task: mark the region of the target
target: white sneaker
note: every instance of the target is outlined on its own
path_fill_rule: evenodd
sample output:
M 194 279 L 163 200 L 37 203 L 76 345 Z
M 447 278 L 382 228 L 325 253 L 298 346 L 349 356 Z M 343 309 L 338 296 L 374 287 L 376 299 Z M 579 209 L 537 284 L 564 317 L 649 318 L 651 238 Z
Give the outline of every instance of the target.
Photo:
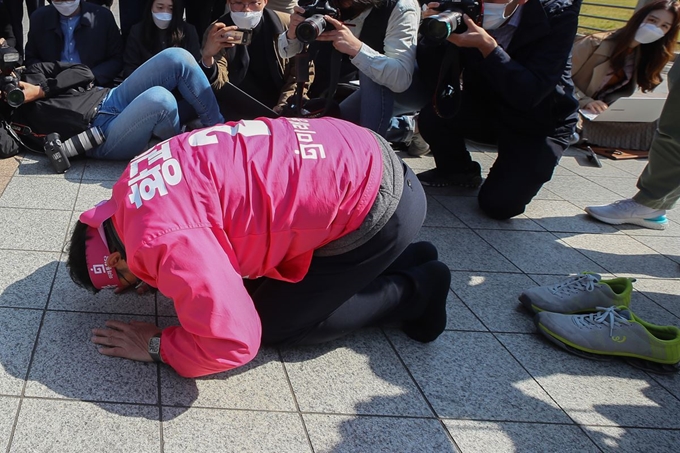
M 428 143 L 423 139 L 421 134 L 419 132 L 414 134 L 406 152 L 411 156 L 417 157 L 427 155 L 430 151 L 430 147 Z
M 603 222 L 616 225 L 625 224 L 632 224 L 648 228 L 659 230 L 665 229 L 668 223 L 665 210 L 658 210 L 644 206 L 631 199 L 620 200 L 608 205 L 600 206 L 590 206 L 585 208 L 586 212 L 593 217 Z

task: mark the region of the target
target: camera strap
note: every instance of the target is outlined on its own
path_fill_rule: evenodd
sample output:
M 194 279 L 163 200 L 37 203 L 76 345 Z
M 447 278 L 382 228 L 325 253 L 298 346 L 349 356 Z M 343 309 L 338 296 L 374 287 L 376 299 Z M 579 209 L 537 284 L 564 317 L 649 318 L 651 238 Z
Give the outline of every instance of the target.
M 15 140 L 22 146 L 29 151 L 38 154 L 45 154 L 43 150 L 37 150 L 28 145 L 21 139 L 19 134 L 31 136 L 40 139 L 44 139 L 45 135 L 40 135 L 33 133 L 30 127 L 16 123 L 7 122 L 3 120 L 2 123 L 5 128 L 13 139 Z
M 449 44 L 446 47 L 445 53 L 440 68 L 437 83 L 433 97 L 433 107 L 436 114 L 441 118 L 452 118 L 458 111 L 460 104 L 461 91 L 460 86 L 461 80 L 460 57 L 460 51 L 457 46 Z
M 343 54 L 333 48 L 331 52 L 330 71 L 330 79 L 328 88 L 324 91 L 324 106 L 322 110 L 305 115 L 302 111 L 303 105 L 303 93 L 305 84 L 309 82 L 309 64 L 319 50 L 317 49 L 313 56 L 308 51 L 308 45 L 306 44 L 301 53 L 296 56 L 296 73 L 297 83 L 295 95 L 295 114 L 299 117 L 323 117 L 328 113 L 333 103 L 333 99 L 337 90 L 339 84 Z

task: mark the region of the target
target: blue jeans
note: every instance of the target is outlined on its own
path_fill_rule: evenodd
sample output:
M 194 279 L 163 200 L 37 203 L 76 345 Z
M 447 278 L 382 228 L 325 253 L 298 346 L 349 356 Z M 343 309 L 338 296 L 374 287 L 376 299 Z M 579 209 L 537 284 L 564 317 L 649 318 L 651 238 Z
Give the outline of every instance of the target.
M 171 90 L 178 89 L 183 98 L 194 108 L 204 126 L 209 127 L 224 121 L 209 83 L 193 56 L 186 50 L 179 48 L 169 48 L 157 54 L 137 69 L 119 86 L 111 90 L 101 104 L 99 113 L 95 117 L 91 125 L 101 127 L 106 139 L 103 144 L 87 152 L 88 156 L 97 158 L 115 160 L 128 160 L 147 149 L 151 137 L 164 140 L 178 134 L 181 126 L 178 111 L 178 103 Z
M 417 67 L 414 71 L 411 85 L 407 90 L 401 93 L 395 93 L 386 87 L 375 82 L 361 72 L 359 74 L 360 88 L 340 103 L 341 118 L 367 128 L 377 133 L 391 142 L 403 141 L 404 136 L 412 135 L 413 126 L 407 123 L 409 118 L 392 116 L 418 112 L 427 103 L 428 98 L 419 77 Z

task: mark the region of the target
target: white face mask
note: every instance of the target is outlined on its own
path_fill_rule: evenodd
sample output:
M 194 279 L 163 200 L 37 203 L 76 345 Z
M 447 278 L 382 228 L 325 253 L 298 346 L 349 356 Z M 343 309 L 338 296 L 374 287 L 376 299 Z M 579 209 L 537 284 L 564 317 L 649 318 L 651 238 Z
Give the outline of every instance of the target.
M 169 26 L 172 19 L 172 13 L 157 13 L 153 12 L 152 15 L 153 21 L 159 29 L 167 29 Z
M 482 27 L 486 30 L 494 30 L 500 27 L 510 16 L 505 17 L 505 10 L 509 3 L 490 3 L 484 2 L 484 13 Z
M 262 16 L 262 11 L 250 11 L 248 12 L 230 12 L 231 17 L 234 23 L 238 28 L 247 29 L 253 29 L 258 25 L 261 20 Z
M 81 0 L 71 0 L 73 1 L 57 2 L 53 2 L 53 5 L 60 14 L 64 16 L 71 16 L 78 8 Z
M 645 23 L 640 25 L 635 35 L 634 40 L 641 44 L 648 44 L 656 41 L 664 37 L 665 33 L 658 27 L 649 23 Z

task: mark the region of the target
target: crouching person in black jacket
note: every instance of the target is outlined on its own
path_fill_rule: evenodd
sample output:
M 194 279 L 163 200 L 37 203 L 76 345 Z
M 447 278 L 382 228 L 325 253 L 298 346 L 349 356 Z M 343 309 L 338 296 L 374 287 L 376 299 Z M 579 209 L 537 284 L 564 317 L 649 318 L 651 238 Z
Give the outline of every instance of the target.
M 497 158 L 480 190 L 478 199 L 481 210 L 494 219 L 507 219 L 521 214 L 545 182 L 549 181 L 574 129 L 578 104 L 575 100 L 570 73 L 570 53 L 576 31 L 581 0 L 485 0 L 483 22 L 481 27 L 465 16 L 467 31 L 461 34 L 452 34 L 441 45 L 419 48 L 418 61 L 422 71 L 429 63 L 441 61 L 448 48 L 456 46 L 459 50 L 462 85 L 457 111 L 450 117 L 441 109 L 447 102 L 447 87 L 438 87 L 440 104 L 432 103 L 422 110 L 419 117 L 419 128 L 423 139 L 429 143 L 436 162 L 436 168 L 420 174 L 419 179 L 424 185 L 435 186 L 457 185 L 475 188 L 482 183 L 481 168 L 466 149 L 465 138 L 498 145 Z M 459 85 L 459 78 L 447 81 L 450 92 L 457 92 Z M 425 18 L 436 14 L 437 3 L 429 3 Z
M 89 157 L 117 160 L 128 160 L 147 149 L 149 141 L 153 138 L 164 140 L 178 134 L 180 127 L 177 102 L 171 91 L 177 89 L 196 111 L 203 126 L 208 127 L 223 122 L 218 106 L 207 79 L 192 55 L 184 49 L 172 48 L 161 52 L 146 62 L 119 86 L 112 89 L 93 86 L 94 75 L 86 65 L 57 62 L 53 63 L 38 63 L 14 71 L 20 80 L 19 86 L 24 93 L 25 101 L 15 109 L 10 109 L 5 102 L 0 102 L 4 118 L 15 124 L 27 126 L 33 134 L 41 135 L 57 132 L 65 140 L 91 127 L 100 127 L 107 141 L 86 152 Z

